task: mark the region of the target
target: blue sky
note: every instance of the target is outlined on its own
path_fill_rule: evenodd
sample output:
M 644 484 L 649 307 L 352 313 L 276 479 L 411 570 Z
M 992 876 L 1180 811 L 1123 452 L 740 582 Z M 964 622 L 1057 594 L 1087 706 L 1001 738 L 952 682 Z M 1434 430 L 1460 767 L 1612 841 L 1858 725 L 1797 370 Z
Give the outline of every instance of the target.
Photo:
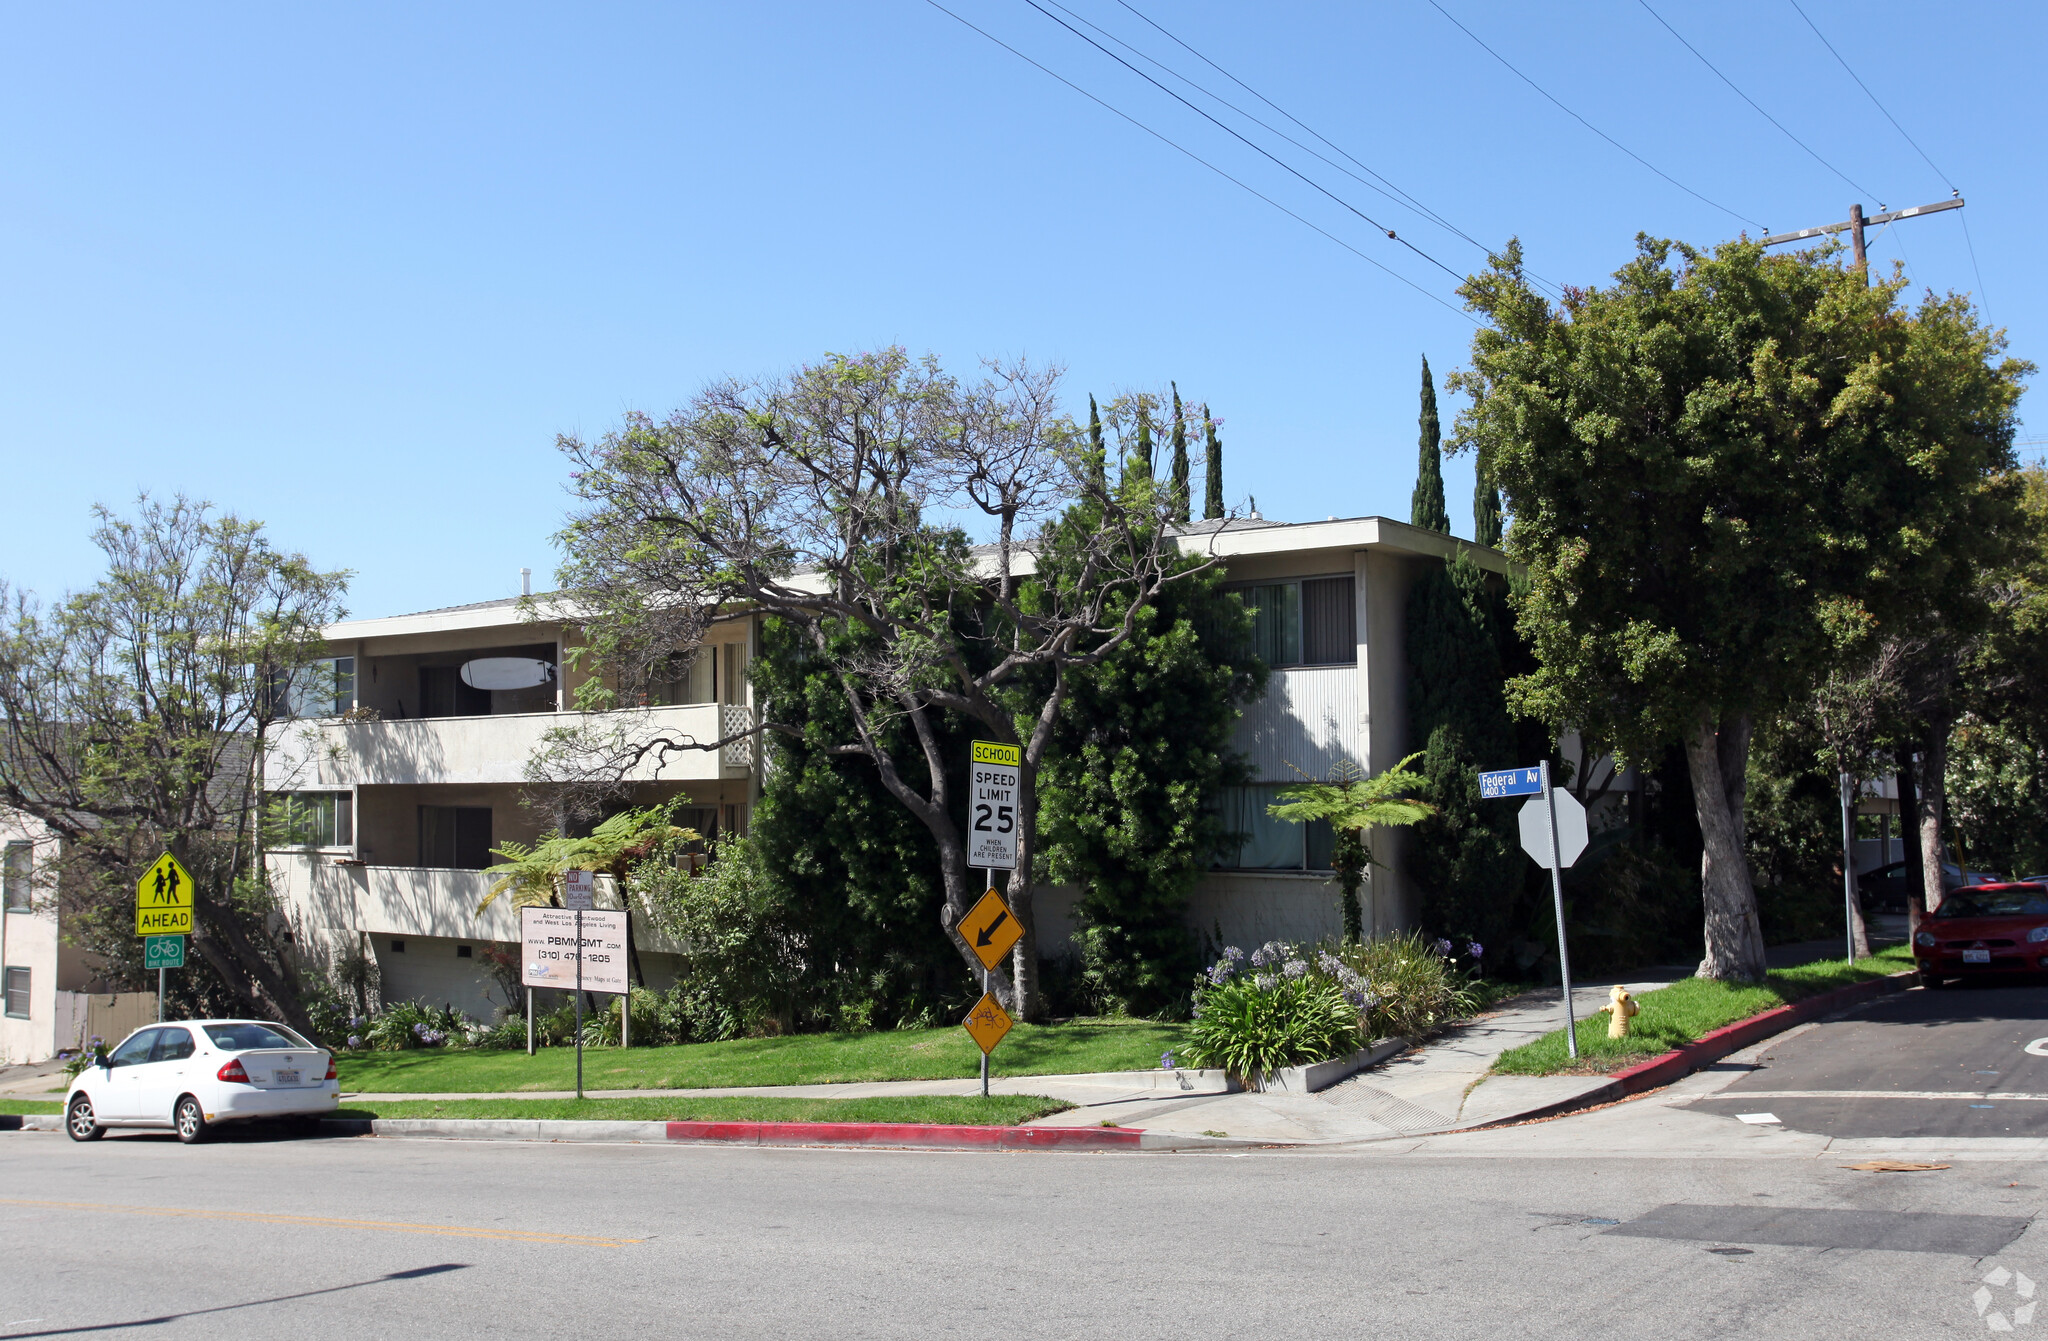
M 1073 399 L 1177 383 L 1223 418 L 1228 494 L 1280 519 L 1407 512 L 1415 460 L 1418 358 L 1444 373 L 1464 364 L 1472 324 L 918 0 L 791 3 L 552 6 L 13 6 L 0 13 L 0 266 L 0 417 L 11 496 L 0 574 L 49 596 L 93 580 L 89 506 L 180 490 L 268 522 L 277 542 L 356 573 L 350 609 L 369 616 L 513 594 L 521 564 L 548 575 L 565 500 L 555 433 L 600 433 L 629 408 L 665 412 L 714 375 L 772 373 L 825 353 L 899 342 L 967 370 L 977 355 L 1022 353 L 1067 365 Z M 2040 358 L 2041 115 L 2035 90 L 2048 7 L 1799 1 L 1935 164 L 1931 168 L 1857 88 L 1787 0 L 1655 1 L 1657 11 L 1828 166 L 1745 104 L 1635 0 L 1549 6 L 1442 0 L 1445 9 L 1578 113 L 1726 212 L 1655 176 L 1543 100 L 1423 0 L 1241 5 L 1134 0 L 1136 7 L 1483 244 L 1521 236 L 1533 271 L 1556 281 L 1597 282 L 1628 257 L 1637 230 L 1711 244 L 1754 221 L 1779 231 L 1965 192 L 1975 269 L 1958 212 L 1895 225 L 1872 248 L 1880 265 L 1903 258 L 1916 285 L 1979 291 L 2021 356 Z M 1445 299 L 1452 279 L 1065 32 L 1021 0 L 945 0 L 951 9 Z M 1481 250 L 1280 145 L 1317 179 L 1460 274 L 1483 261 Z M 1247 96 L 1114 0 L 1066 0 L 1071 10 L 1252 108 Z M 1469 466 L 1449 468 L 1453 529 L 1469 534 Z

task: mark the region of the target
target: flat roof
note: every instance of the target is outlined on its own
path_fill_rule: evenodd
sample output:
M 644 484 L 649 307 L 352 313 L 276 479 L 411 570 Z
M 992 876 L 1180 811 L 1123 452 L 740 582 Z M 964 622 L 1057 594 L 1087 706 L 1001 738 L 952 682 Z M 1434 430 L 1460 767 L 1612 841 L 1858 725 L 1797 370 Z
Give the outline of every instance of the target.
M 1213 554 L 1222 559 L 1330 550 L 1391 549 L 1420 556 L 1448 559 L 1462 550 L 1486 570 L 1506 573 L 1510 563 L 1499 550 L 1385 517 L 1368 516 L 1290 523 L 1255 517 L 1193 522 L 1180 532 L 1177 540 L 1183 552 Z M 329 641 L 381 638 L 523 625 L 521 606 L 530 600 L 541 624 L 568 620 L 569 612 L 557 605 L 557 593 L 539 593 L 530 598 L 516 596 L 391 616 L 343 621 L 323 630 Z M 975 546 L 976 553 L 993 553 L 993 545 Z

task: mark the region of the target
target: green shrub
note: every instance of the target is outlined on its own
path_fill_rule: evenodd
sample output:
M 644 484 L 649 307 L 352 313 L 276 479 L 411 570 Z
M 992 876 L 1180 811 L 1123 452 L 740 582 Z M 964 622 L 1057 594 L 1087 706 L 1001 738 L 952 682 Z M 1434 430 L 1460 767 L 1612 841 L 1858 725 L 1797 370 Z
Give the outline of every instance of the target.
M 1451 1021 L 1471 1015 L 1478 1005 L 1478 994 L 1470 977 L 1459 966 L 1458 951 L 1465 951 L 1465 961 L 1476 966 L 1481 948 L 1470 942 L 1461 947 L 1445 940 L 1430 940 L 1418 931 L 1376 938 L 1360 944 L 1319 946 L 1314 958 L 1318 971 L 1340 980 L 1340 985 L 1362 990 L 1361 1025 L 1368 1039 L 1405 1037 L 1415 1041 Z M 1357 978 L 1357 984 L 1348 983 L 1344 969 Z
M 1363 1044 L 1358 1007 L 1335 976 L 1316 970 L 1290 946 L 1272 941 L 1253 953 L 1248 967 L 1233 946 L 1198 989 L 1184 1052 L 1187 1063 L 1198 1068 L 1218 1068 L 1245 1083 L 1258 1083 L 1282 1068 L 1319 1062 L 1353 1053 Z
M 465 1015 L 446 1006 L 436 1008 L 420 1002 L 403 1002 L 389 1005 L 357 1033 L 374 1050 L 391 1051 L 448 1046 L 452 1042 L 459 1046 L 464 1039 L 466 1026 L 472 1023 Z

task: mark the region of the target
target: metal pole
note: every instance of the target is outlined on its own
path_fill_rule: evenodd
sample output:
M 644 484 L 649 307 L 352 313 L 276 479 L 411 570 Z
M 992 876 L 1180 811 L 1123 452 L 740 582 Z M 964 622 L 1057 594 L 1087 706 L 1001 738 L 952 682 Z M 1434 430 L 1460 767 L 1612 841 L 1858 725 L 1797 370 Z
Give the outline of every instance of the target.
M 981 1096 L 989 1097 L 989 1053 L 983 1050 L 980 1063 Z M 984 996 L 990 994 L 991 974 L 985 967 L 983 977 Z M 993 869 L 984 870 L 984 880 L 985 888 L 993 889 Z
M 529 1058 L 535 1054 L 534 992 L 529 986 L 526 990 L 526 1048 Z
M 576 1099 L 583 1100 L 583 1002 L 582 977 L 583 938 L 582 911 L 579 907 L 575 914 L 576 964 L 575 981 L 576 1077 Z
M 1851 774 L 1845 771 L 1840 774 L 1844 871 L 1845 925 L 1846 959 L 1853 964 L 1856 958 L 1855 929 L 1857 910 L 1857 893 L 1853 857 L 1853 796 L 1855 781 Z
M 164 1019 L 165 1003 L 165 989 L 167 969 L 159 967 L 159 986 L 157 996 L 157 1022 L 161 1023 Z
M 1555 803 L 1547 757 L 1541 764 L 1541 781 L 1548 819 L 1551 853 L 1551 870 L 1561 976 L 1567 1026 L 1566 1031 L 1569 1057 L 1576 1059 L 1579 1055 L 1576 1043 L 1575 1024 L 1571 994 L 1572 988 L 1568 956 L 1561 884 L 1561 851 L 1559 845 Z

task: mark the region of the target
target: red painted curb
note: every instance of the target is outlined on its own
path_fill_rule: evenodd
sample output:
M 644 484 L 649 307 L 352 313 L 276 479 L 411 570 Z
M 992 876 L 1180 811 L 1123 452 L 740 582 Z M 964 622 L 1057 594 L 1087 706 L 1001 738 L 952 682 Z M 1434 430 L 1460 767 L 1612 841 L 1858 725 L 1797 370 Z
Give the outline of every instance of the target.
M 665 1124 L 668 1141 L 718 1142 L 754 1145 L 834 1145 L 977 1149 L 1136 1149 L 1140 1146 L 1141 1130 L 1128 1128 L 988 1127 L 937 1124 L 867 1123 L 730 1122 L 671 1121 Z
M 1633 1094 L 1670 1083 L 1709 1063 L 1805 1021 L 1876 997 L 1904 989 L 1914 975 L 1911 971 L 1856 984 L 1782 1006 L 1713 1031 L 1690 1044 L 1634 1066 L 1612 1073 L 1623 1094 Z

